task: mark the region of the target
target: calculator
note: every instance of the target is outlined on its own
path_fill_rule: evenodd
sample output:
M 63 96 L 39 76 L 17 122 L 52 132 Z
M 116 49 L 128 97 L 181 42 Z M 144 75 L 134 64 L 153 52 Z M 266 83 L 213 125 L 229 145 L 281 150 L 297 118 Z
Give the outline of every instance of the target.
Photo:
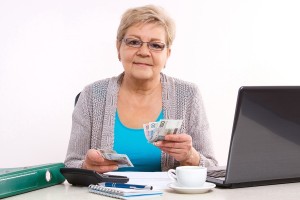
M 90 170 L 78 168 L 67 168 L 63 167 L 65 168 L 60 168 L 61 173 L 70 184 L 78 186 L 88 186 L 91 184 L 97 184 L 103 182 L 123 183 L 127 183 L 129 180 L 129 178 L 125 176 L 113 175 L 99 173 L 93 170 Z

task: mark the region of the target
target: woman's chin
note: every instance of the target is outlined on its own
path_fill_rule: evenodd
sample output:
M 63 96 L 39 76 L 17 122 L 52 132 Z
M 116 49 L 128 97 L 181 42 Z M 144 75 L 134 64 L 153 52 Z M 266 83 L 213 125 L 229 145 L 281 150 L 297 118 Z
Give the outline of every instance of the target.
M 155 76 L 154 75 L 152 71 L 141 71 L 133 73 L 133 77 L 137 79 L 146 80 L 151 79 Z

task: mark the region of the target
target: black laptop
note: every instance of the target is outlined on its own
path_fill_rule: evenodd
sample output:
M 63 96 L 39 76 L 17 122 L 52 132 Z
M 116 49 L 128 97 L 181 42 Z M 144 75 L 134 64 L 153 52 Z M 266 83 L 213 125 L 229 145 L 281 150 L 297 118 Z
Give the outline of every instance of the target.
M 209 169 L 208 174 L 207 181 L 214 183 L 220 187 L 246 187 L 273 184 L 296 182 L 300 182 L 300 86 L 246 86 L 239 89 L 234 119 L 227 166 L 222 169 Z

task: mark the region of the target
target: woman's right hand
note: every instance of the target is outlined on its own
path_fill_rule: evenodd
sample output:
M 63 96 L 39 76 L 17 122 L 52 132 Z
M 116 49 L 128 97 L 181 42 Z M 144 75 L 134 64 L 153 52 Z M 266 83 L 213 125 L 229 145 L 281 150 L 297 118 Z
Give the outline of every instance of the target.
M 89 149 L 85 157 L 85 159 L 82 165 L 82 168 L 85 169 L 97 171 L 97 172 L 102 173 L 113 171 L 118 169 L 118 166 L 116 162 L 105 159 L 98 150 L 94 149 Z

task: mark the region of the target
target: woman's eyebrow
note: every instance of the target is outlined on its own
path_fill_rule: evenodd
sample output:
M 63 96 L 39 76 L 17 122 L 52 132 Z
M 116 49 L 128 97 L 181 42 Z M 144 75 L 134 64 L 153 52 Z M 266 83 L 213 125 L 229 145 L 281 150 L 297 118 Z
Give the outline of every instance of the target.
M 141 40 L 142 40 L 140 36 L 136 35 L 132 34 L 134 35 L 127 35 L 126 38 L 131 37 L 137 38 Z M 156 38 L 151 38 L 150 41 L 157 41 L 164 42 L 160 39 Z M 146 42 L 145 40 L 144 42 Z

